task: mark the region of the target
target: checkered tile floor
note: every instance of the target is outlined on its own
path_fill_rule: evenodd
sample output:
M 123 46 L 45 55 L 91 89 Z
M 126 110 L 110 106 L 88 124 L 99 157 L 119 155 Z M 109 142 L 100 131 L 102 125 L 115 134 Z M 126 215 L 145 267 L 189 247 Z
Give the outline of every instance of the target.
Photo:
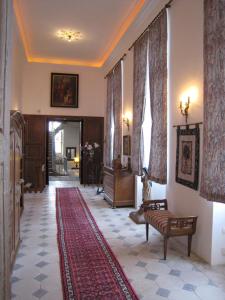
M 149 242 L 145 243 L 145 227 L 141 225 L 135 225 L 128 217 L 131 208 L 111 209 L 103 199 L 102 195 L 96 196 L 96 188 L 81 186 L 80 189 L 100 228 L 115 254 L 139 297 L 144 300 L 161 300 L 165 299 L 174 300 L 225 300 L 225 267 L 211 267 L 197 258 L 192 254 L 191 258 L 186 258 L 186 248 L 173 239 L 169 241 L 168 257 L 166 261 L 162 260 L 162 240 L 160 235 L 151 228 Z M 56 236 L 55 201 L 55 187 L 80 186 L 76 182 L 59 182 L 55 181 L 42 193 L 25 194 L 25 207 L 21 222 L 21 242 L 11 279 L 12 285 L 12 299 L 23 300 L 41 299 L 46 300 L 63 300 L 59 266 L 59 259 Z

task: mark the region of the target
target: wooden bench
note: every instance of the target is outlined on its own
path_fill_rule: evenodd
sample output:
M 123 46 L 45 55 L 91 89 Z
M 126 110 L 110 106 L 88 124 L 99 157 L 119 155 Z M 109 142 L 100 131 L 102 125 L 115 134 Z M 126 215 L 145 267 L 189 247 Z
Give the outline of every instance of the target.
M 167 252 L 167 242 L 170 237 L 179 236 L 188 236 L 188 256 L 190 256 L 192 239 L 192 236 L 196 231 L 197 216 L 178 217 L 171 213 L 168 209 L 167 200 L 163 199 L 164 200 L 148 200 L 143 202 L 144 210 L 144 216 L 146 223 L 146 239 L 148 242 L 149 228 L 149 224 L 152 226 L 162 234 L 164 238 L 164 260 L 166 260 Z

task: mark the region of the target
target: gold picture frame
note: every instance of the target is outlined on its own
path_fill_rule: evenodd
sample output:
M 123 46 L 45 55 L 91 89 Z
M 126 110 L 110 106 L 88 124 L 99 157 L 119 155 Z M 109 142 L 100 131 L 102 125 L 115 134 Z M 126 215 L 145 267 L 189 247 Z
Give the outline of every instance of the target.
M 79 75 L 77 74 L 54 73 L 51 73 L 51 107 L 57 107 L 78 108 L 78 93 Z

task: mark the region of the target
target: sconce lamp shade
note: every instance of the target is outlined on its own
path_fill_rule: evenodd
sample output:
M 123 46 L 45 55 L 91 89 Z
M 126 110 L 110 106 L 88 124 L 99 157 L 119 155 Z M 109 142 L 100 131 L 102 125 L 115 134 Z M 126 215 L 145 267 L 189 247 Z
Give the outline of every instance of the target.
M 74 157 L 74 161 L 75 163 L 79 163 L 79 157 Z

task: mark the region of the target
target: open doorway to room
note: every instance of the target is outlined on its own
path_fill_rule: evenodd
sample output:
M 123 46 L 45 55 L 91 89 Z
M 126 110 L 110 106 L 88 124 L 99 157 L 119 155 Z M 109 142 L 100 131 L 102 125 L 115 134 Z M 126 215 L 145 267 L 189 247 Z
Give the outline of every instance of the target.
M 47 154 L 47 166 L 48 164 L 47 173 L 47 182 L 52 181 L 80 181 L 80 165 L 81 125 L 81 121 L 70 121 L 52 120 L 48 122 L 48 131 Z

